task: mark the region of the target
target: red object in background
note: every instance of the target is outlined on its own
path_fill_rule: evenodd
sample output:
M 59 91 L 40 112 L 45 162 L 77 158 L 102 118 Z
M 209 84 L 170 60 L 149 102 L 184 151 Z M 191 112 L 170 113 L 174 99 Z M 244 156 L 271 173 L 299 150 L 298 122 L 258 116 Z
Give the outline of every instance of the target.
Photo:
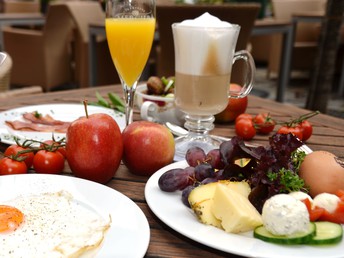
M 224 123 L 235 121 L 235 120 L 238 116 L 246 111 L 248 103 L 248 98 L 247 96 L 243 98 L 229 98 L 228 100 L 228 104 L 225 110 L 224 110 L 218 114 L 215 115 L 215 122 Z M 242 87 L 240 85 L 231 83 L 230 86 L 230 90 L 233 91 L 240 91 Z

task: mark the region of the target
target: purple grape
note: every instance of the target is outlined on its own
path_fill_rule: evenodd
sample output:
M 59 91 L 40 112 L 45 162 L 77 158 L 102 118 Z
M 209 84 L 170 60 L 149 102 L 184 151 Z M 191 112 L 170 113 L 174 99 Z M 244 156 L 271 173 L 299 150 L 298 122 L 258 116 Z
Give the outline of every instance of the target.
M 185 170 L 185 173 L 187 173 L 189 177 L 189 185 L 194 184 L 195 180 L 196 182 L 195 175 L 195 168 L 193 167 L 187 167 L 183 170 Z
M 224 168 L 224 164 L 221 158 L 221 154 L 219 149 L 213 149 L 208 152 L 206 156 L 206 162 L 210 164 L 214 169 L 222 169 Z
M 216 170 L 214 178 L 218 180 L 224 180 L 225 179 L 223 175 L 224 170 L 222 169 L 221 169 L 217 171 Z
M 190 205 L 188 199 L 190 193 L 195 187 L 194 185 L 190 185 L 186 187 L 182 192 L 182 198 L 181 196 L 183 204 L 190 208 Z
M 173 192 L 178 190 L 182 190 L 190 184 L 190 180 L 188 172 L 184 169 L 179 168 L 175 169 L 172 169 L 162 174 L 158 181 L 158 184 L 161 190 L 167 192 Z
M 195 167 L 195 177 L 197 181 L 201 181 L 200 182 L 209 177 L 213 177 L 215 176 L 215 172 L 211 165 L 207 163 L 202 163 L 204 164 L 200 164 Z
M 216 182 L 219 180 L 215 177 L 207 177 L 209 178 L 204 178 L 206 179 L 202 180 L 201 184 L 206 184 Z
M 206 155 L 204 151 L 204 150 L 199 147 L 195 146 L 196 147 L 191 147 L 191 148 L 187 150 L 185 157 L 186 160 L 190 167 L 195 167 L 199 164 L 200 164 L 205 161 Z

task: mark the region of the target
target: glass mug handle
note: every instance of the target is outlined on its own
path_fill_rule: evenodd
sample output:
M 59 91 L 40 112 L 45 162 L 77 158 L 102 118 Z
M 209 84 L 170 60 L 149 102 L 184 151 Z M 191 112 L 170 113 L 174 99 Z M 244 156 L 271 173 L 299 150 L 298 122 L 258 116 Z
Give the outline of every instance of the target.
M 157 122 L 158 120 L 158 110 L 159 108 L 157 104 L 153 102 L 149 101 L 144 101 L 142 105 L 140 111 L 141 119 L 153 122 Z
M 244 62 L 246 67 L 245 82 L 240 91 L 229 91 L 229 97 L 232 98 L 242 98 L 248 95 L 252 89 L 255 73 L 255 65 L 254 60 L 252 56 L 248 51 L 244 50 L 240 50 L 240 51 L 235 52 L 233 59 L 233 64 L 238 60 L 242 59 Z

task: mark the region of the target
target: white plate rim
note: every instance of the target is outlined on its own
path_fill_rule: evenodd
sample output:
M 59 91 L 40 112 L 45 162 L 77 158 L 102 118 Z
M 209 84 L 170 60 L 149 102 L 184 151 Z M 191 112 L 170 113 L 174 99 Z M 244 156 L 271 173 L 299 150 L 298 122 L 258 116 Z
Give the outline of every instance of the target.
M 150 228 L 146 217 L 141 209 L 129 198 L 123 194 L 107 186 L 88 180 L 65 175 L 37 174 L 29 173 L 31 174 L 5 175 L 0 177 L 0 201 L 7 201 L 20 195 L 59 191 L 65 190 L 71 193 L 76 200 L 85 203 L 92 209 L 96 211 L 106 220 L 110 214 L 112 220 L 110 228 L 106 233 L 101 248 L 95 257 L 123 257 L 134 258 L 144 257 L 149 245 L 150 239 Z M 135 248 L 131 247 L 135 242 Z
M 235 234 L 227 233 L 215 227 L 203 224 L 199 222 L 191 210 L 184 205 L 181 200 L 181 191 L 170 193 L 164 192 L 159 189 L 158 180 L 163 173 L 171 169 L 178 168 L 182 168 L 187 166 L 186 160 L 173 163 L 162 168 L 153 174 L 146 183 L 145 192 L 146 202 L 154 214 L 163 222 L 177 232 L 197 242 L 221 251 L 245 257 L 264 258 L 306 258 L 311 257 L 343 258 L 342 253 L 344 249 L 344 239 L 340 244 L 329 247 L 321 247 L 301 245 L 296 245 L 292 246 L 272 244 L 253 238 L 252 231 L 240 234 Z
M 72 121 L 78 118 L 78 117 L 85 116 L 84 105 L 80 103 L 56 103 L 54 104 L 43 104 L 24 106 L 7 110 L 0 113 L 0 134 L 1 142 L 7 144 L 16 144 L 12 136 L 16 136 L 21 139 L 32 139 L 40 141 L 49 140 L 52 138 L 52 133 L 46 132 L 36 132 L 20 131 L 14 130 L 5 124 L 5 120 L 18 119 L 22 113 L 27 112 L 37 111 L 43 114 L 49 114 L 58 119 L 65 121 Z M 125 116 L 121 113 L 112 109 L 94 105 L 89 104 L 87 108 L 88 108 L 88 114 L 101 113 L 105 113 L 113 117 L 119 126 L 122 132 L 125 127 Z M 58 140 L 66 136 L 64 133 L 54 133 L 54 137 Z M 60 118 L 65 115 L 69 118 L 65 119 Z

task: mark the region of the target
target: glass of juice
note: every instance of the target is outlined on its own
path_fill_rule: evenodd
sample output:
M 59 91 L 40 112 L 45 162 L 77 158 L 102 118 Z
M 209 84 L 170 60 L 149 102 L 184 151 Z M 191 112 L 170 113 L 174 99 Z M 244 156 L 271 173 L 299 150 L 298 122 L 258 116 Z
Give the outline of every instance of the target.
M 193 20 L 187 20 L 180 23 L 176 23 L 172 25 L 175 54 L 175 103 L 178 108 L 185 113 L 185 128 L 189 131 L 188 135 L 180 137 L 176 139 L 176 149 L 175 160 L 181 160 L 185 158 L 185 154 L 188 149 L 194 146 L 200 147 L 206 152 L 212 149 L 218 148 L 222 141 L 220 137 L 213 136 L 208 133 L 214 128 L 214 115 L 224 110 L 228 103 L 228 98 L 240 98 L 248 95 L 252 88 L 255 70 L 254 62 L 250 53 L 245 50 L 235 52 L 236 44 L 240 30 L 240 26 L 221 21 L 218 18 L 206 13 L 201 16 Z M 243 73 L 245 78 L 245 84 L 240 92 L 230 92 L 229 88 L 232 68 L 232 64 L 238 60 L 245 63 L 245 68 Z
M 119 75 L 124 93 L 126 106 L 125 114 L 127 126 L 133 121 L 133 109 L 134 97 L 137 84 L 147 62 L 151 49 L 154 37 L 156 19 L 155 0 L 107 0 L 106 5 L 106 18 L 105 23 L 106 35 L 111 56 L 117 71 Z

